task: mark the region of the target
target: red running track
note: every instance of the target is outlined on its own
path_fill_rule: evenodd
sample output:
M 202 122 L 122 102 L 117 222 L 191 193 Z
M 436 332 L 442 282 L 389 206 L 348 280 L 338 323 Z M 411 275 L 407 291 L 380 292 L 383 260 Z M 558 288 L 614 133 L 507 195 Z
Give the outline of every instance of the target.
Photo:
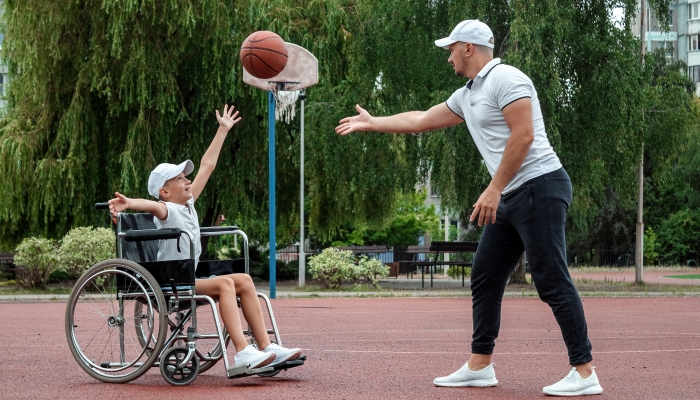
M 162 380 L 156 368 L 129 384 L 105 384 L 92 379 L 75 362 L 66 343 L 63 325 L 65 303 L 0 303 L 0 340 L 4 347 L 0 355 L 0 399 L 51 399 L 74 398 L 126 399 L 157 398 L 184 399 L 417 399 L 520 399 L 543 398 L 542 387 L 558 380 L 568 372 L 566 351 L 556 324 L 547 306 L 536 298 L 505 298 L 501 336 L 498 341 L 494 358 L 499 386 L 494 388 L 437 388 L 432 385 L 433 378 L 453 372 L 465 362 L 469 349 L 471 331 L 470 298 L 419 298 L 281 299 L 272 301 L 285 345 L 303 347 L 308 358 L 306 365 L 270 378 L 253 377 L 233 380 L 226 380 L 222 363 L 202 374 L 188 387 L 172 387 Z M 613 399 L 700 399 L 700 298 L 677 298 L 584 298 L 595 364 L 604 390 L 603 397 Z

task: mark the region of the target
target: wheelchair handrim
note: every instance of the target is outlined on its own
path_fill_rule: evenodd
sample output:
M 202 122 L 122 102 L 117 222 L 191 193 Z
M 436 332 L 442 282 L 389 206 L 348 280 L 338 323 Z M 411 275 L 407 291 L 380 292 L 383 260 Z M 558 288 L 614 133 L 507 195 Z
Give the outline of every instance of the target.
M 75 336 L 75 331 L 72 329 L 71 337 L 75 350 L 84 362 L 94 370 L 100 371 L 106 373 L 113 373 L 123 371 L 132 367 L 137 366 L 138 362 L 144 355 L 148 347 L 144 346 L 138 356 L 132 361 L 126 364 L 116 368 L 105 368 L 96 364 L 84 353 Z M 149 325 L 150 329 L 148 337 L 151 337 L 155 325 L 153 321 L 154 316 L 152 312 L 154 308 L 148 292 L 143 284 L 132 275 L 118 268 L 130 268 L 124 265 L 120 265 L 113 268 L 109 267 L 95 274 L 92 278 L 97 277 L 103 274 L 121 274 L 135 282 L 139 289 L 141 289 L 145 296 L 137 296 L 146 298 L 149 309 Z M 82 293 L 86 285 L 92 280 L 86 280 L 77 290 L 78 293 Z M 81 296 L 79 295 L 73 303 L 73 309 Z M 138 270 L 133 272 L 138 274 Z

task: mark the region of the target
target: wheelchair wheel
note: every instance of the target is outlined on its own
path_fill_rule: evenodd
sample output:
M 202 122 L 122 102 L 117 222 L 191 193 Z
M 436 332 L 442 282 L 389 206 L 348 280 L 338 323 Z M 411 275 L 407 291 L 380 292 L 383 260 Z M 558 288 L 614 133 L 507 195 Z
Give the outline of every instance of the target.
M 148 370 L 158 358 L 165 341 L 167 332 L 167 324 L 164 314 L 156 311 L 165 307 L 165 299 L 156 280 L 145 268 L 131 261 L 120 259 L 111 259 L 96 264 L 88 269 L 77 281 L 70 295 L 66 310 L 65 321 L 65 330 L 70 350 L 78 363 L 89 375 L 103 382 L 122 383 L 136 379 Z M 143 324 L 146 328 L 146 337 L 153 338 L 144 344 L 137 340 L 135 324 Z M 139 315 L 128 315 L 128 310 L 136 310 L 135 303 L 142 304 Z
M 187 385 L 193 381 L 197 377 L 199 370 L 199 362 L 196 354 L 184 365 L 178 366 L 186 357 L 188 353 L 187 347 L 183 346 L 175 346 L 164 351 L 159 364 L 162 377 L 170 384 L 176 386 L 182 386 Z

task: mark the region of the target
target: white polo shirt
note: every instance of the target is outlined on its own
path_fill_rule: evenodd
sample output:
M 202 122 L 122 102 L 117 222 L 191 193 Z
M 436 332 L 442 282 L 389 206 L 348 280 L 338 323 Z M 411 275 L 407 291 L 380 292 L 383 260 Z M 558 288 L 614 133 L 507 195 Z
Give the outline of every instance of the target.
M 195 268 L 196 268 L 201 252 L 200 229 L 198 221 L 198 217 L 194 205 L 194 199 L 189 199 L 185 206 L 170 202 L 162 202 L 168 208 L 168 214 L 165 220 L 161 220 L 154 216 L 154 224 L 158 229 L 167 228 L 178 228 L 189 232 L 195 240 Z M 190 240 L 188 235 L 182 235 L 179 244 L 180 251 L 178 251 L 178 244 L 176 239 L 159 240 L 159 249 L 157 257 L 158 261 L 167 260 L 190 259 Z
M 532 110 L 534 130 L 534 140 L 522 165 L 516 174 L 501 192 L 505 194 L 517 188 L 526 181 L 556 170 L 562 167 L 560 161 L 549 142 L 546 133 L 537 93 L 531 80 L 522 72 L 514 67 L 500 63 L 500 58 L 495 58 L 485 65 L 473 80 L 469 81 L 466 86 L 456 90 L 446 102 L 448 108 L 464 119 L 467 126 L 491 176 L 494 176 L 501 162 L 511 132 L 505 120 L 502 110 L 511 103 L 522 98 L 530 98 L 532 102 Z

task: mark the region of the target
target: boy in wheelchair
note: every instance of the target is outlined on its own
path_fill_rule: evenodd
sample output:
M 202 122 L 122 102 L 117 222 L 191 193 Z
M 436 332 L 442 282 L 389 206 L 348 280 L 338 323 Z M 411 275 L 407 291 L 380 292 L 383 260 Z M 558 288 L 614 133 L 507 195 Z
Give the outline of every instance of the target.
M 117 192 L 115 198 L 109 201 L 110 212 L 114 215 L 128 209 L 152 214 L 157 228 L 179 228 L 191 233 L 194 241 L 195 255 L 191 258 L 189 252 L 191 245 L 189 235 L 183 235 L 182 240 L 159 240 L 157 260 L 194 259 L 197 266 L 201 252 L 200 229 L 194 204 L 204 188 L 216 165 L 224 141 L 230 129 L 241 119 L 231 106 L 226 105 L 221 116 L 216 110 L 219 127 L 214 139 L 202 158 L 199 170 L 193 182 L 185 178 L 195 169 L 190 159 L 178 165 L 164 163 L 159 165 L 151 172 L 148 182 L 148 191 L 157 201 L 129 198 Z M 195 280 L 195 289 L 198 294 L 209 296 L 219 301 L 219 312 L 236 350 L 234 358 L 234 367 L 249 364 L 251 368 L 272 366 L 299 358 L 302 352 L 299 348 L 287 349 L 270 342 L 254 283 L 249 275 L 240 273 Z M 243 331 L 238 309 L 237 297 L 239 298 L 242 311 L 257 343 L 258 349 L 247 343 Z

